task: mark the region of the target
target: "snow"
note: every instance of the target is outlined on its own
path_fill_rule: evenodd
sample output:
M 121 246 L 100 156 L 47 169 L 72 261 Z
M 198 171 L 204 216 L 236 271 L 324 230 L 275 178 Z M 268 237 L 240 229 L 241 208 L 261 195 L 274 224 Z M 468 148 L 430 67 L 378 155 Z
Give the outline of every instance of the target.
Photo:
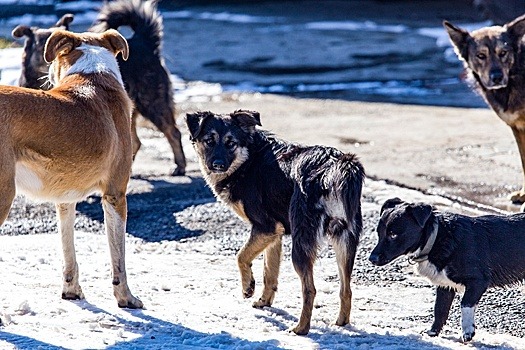
M 353 285 L 352 326 L 340 327 L 332 325 L 338 311 L 338 281 L 323 279 L 337 273 L 335 257 L 320 258 L 315 267 L 317 293 L 310 334 L 306 337 L 295 336 L 288 331 L 297 321 L 301 306 L 300 282 L 289 260 L 284 258 L 280 276 L 280 286 L 273 306 L 259 310 L 251 307 L 252 300 L 242 299 L 235 257 L 216 254 L 217 249 L 212 242 L 198 243 L 168 241 L 149 243 L 127 236 L 126 256 L 130 288 L 145 304 L 146 310 L 130 310 L 118 308 L 112 292 L 107 241 L 104 235 L 76 232 L 76 244 L 81 276 L 80 280 L 86 299 L 82 301 L 65 301 L 60 298 L 62 258 L 58 234 L 0 237 L 0 260 L 2 264 L 2 283 L 0 287 L 0 316 L 4 325 L 0 331 L 0 348 L 53 349 L 59 348 L 76 349 L 159 349 L 166 348 L 189 349 L 386 349 L 491 348 L 496 347 L 525 348 L 525 340 L 503 334 L 492 334 L 478 329 L 474 343 L 466 346 L 459 343 L 459 325 L 454 325 L 451 333 L 433 339 L 423 334 L 429 325 L 416 319 L 431 314 L 434 296 L 433 289 L 423 279 L 417 278 L 412 288 L 384 287 Z M 371 181 L 368 188 L 391 197 L 395 187 Z M 259 257 L 253 267 L 259 291 L 261 287 L 262 261 Z M 411 196 L 406 189 L 398 195 Z M 414 191 L 414 200 L 421 195 Z

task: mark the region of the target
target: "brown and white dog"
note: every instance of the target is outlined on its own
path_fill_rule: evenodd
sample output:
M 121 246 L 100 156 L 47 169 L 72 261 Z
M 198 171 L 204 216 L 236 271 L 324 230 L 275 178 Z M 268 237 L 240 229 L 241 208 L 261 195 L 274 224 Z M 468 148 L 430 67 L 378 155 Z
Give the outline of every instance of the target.
M 510 195 L 510 201 L 520 203 L 525 203 L 525 59 L 523 35 L 525 34 L 525 15 L 502 26 L 485 27 L 472 32 L 458 27 L 446 21 L 443 23 L 458 56 L 463 62 L 471 82 L 477 91 L 492 109 L 511 129 L 515 138 L 521 158 L 523 173 L 523 181 L 522 188 Z
M 114 294 L 120 307 L 143 308 L 142 302 L 131 294 L 128 286 L 125 265 L 125 235 L 127 211 L 126 192 L 132 161 L 131 134 L 130 128 L 132 104 L 124 89 L 115 56 L 120 52 L 125 59 L 128 55 L 127 41 L 116 31 L 112 30 L 100 34 L 90 33 L 77 34 L 62 30 L 52 32 L 46 43 L 44 57 L 50 63 L 49 78 L 55 87 L 48 91 L 9 86 L 0 86 L 0 188 L 0 224 L 5 221 L 16 193 L 21 193 L 38 200 L 54 202 L 56 206 L 59 231 L 62 238 L 64 262 L 62 299 L 80 299 L 84 297 L 79 281 L 79 275 L 74 246 L 75 203 L 96 191 L 101 192 L 106 232 L 108 236 L 111 257 Z

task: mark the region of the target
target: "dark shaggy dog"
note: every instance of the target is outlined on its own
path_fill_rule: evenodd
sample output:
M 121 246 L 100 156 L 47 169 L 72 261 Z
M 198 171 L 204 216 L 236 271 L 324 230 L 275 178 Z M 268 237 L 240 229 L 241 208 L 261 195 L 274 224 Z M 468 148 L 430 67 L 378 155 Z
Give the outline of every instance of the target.
M 495 26 L 482 28 L 471 33 L 463 29 L 457 27 L 446 21 L 444 25 L 449 35 L 458 56 L 462 60 L 475 88 L 500 118 L 510 126 L 516 140 L 521 158 L 524 177 L 522 189 L 511 194 L 510 201 L 525 203 L 525 55 L 523 51 L 523 36 L 525 32 L 525 16 L 522 16 L 503 26 Z
M 109 29 L 117 29 L 122 26 L 130 26 L 134 33 L 132 37 L 128 39 L 129 49 L 129 58 L 126 62 L 119 56 L 118 61 L 122 77 L 128 94 L 134 103 L 134 108 L 132 120 L 133 154 L 135 156 L 141 145 L 136 128 L 136 119 L 140 115 L 151 121 L 166 137 L 172 149 L 176 167 L 171 175 L 185 175 L 186 161 L 182 148 L 181 135 L 175 123 L 175 111 L 172 86 L 169 74 L 164 64 L 161 53 L 163 30 L 162 18 L 156 6 L 156 1 L 128 0 L 119 0 L 105 3 L 101 9 L 94 25 L 89 30 L 93 32 L 103 32 Z M 12 34 L 16 37 L 26 36 L 22 76 L 19 85 L 34 88 L 43 88 L 44 81 L 39 80 L 47 76 L 48 66 L 43 60 L 43 45 L 50 33 L 60 27 L 66 30 L 73 19 L 73 15 L 69 14 L 64 16 L 54 27 L 47 29 L 30 28 L 23 26 L 16 27 Z
M 51 84 L 48 84 L 48 76 L 49 64 L 44 59 L 44 49 L 46 41 L 53 32 L 59 29 L 65 30 L 69 30 L 69 25 L 74 19 L 73 14 L 66 14 L 53 26 L 47 29 L 22 25 L 17 26 L 12 32 L 13 37 L 18 38 L 25 37 L 24 48 L 22 59 L 22 66 L 21 75 L 19 79 L 19 85 L 25 87 L 36 89 L 43 89 L 47 90 L 51 88 Z
M 416 262 L 418 272 L 429 279 L 437 288 L 434 315 L 434 322 L 427 334 L 437 336 L 446 322 L 452 302 L 457 291 L 464 292 L 461 302 L 463 341 L 470 341 L 475 333 L 474 313 L 478 303 L 487 288 L 514 285 L 522 282 L 525 277 L 525 214 L 517 214 L 509 216 L 490 216 L 470 217 L 457 214 L 435 211 L 432 206 L 421 203 L 412 204 L 404 202 L 398 198 L 386 200 L 381 210 L 381 217 L 377 228 L 379 240 L 369 258 L 372 263 L 379 266 L 385 265 L 401 255 L 407 255 Z
M 279 140 L 266 132 L 255 128 L 260 124 L 259 113 L 241 110 L 227 115 L 220 115 L 204 112 L 187 115 L 187 123 L 193 145 L 198 155 L 205 179 L 217 197 L 252 225 L 250 237 L 237 256 L 241 277 L 243 296 L 248 298 L 253 296 L 255 284 L 250 263 L 264 251 L 264 285 L 261 297 L 252 305 L 259 308 L 271 305 L 277 288 L 279 267 L 281 258 L 281 237 L 283 233 L 292 233 L 292 261 L 302 283 L 303 307 L 299 322 L 293 331 L 302 335 L 309 333 L 314 298 L 316 293 L 313 276 L 313 267 L 321 237 L 328 237 L 335 249 L 340 275 L 340 311 L 336 324 L 342 326 L 349 323 L 352 294 L 350 284 L 356 250 L 362 227 L 360 201 L 364 172 L 363 167 L 353 154 L 345 154 L 333 148 L 320 146 L 306 147 Z

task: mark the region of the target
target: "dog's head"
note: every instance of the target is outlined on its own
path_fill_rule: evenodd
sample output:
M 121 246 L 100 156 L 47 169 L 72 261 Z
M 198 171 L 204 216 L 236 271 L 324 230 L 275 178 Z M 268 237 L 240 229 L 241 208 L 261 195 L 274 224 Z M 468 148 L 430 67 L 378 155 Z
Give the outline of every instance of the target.
M 55 25 L 48 28 L 31 27 L 24 25 L 20 25 L 13 29 L 12 34 L 13 38 L 25 38 L 24 43 L 24 48 L 23 65 L 25 70 L 29 70 L 35 73 L 39 77 L 47 77 L 49 65 L 49 63 L 44 60 L 44 50 L 45 44 L 52 33 L 58 30 L 69 30 L 69 26 L 75 16 L 71 14 L 65 14 L 57 21 Z M 31 80 L 26 79 L 26 77 L 22 77 L 20 84 L 21 86 L 33 88 L 39 88 L 43 86 L 45 82 L 37 79 Z
M 46 62 L 51 63 L 49 70 L 49 79 L 55 86 L 66 75 L 74 73 L 111 73 L 121 82 L 120 74 L 115 57 L 120 52 L 125 61 L 128 57 L 129 51 L 127 41 L 118 31 L 110 29 L 102 33 L 93 33 L 89 32 L 81 33 L 75 33 L 63 30 L 58 30 L 52 33 L 45 44 L 44 53 L 44 58 Z
M 518 62 L 518 56 L 521 52 L 521 44 L 522 38 L 525 33 L 525 15 L 524 15 L 503 26 L 497 26 L 485 27 L 472 32 L 466 30 L 455 26 L 448 21 L 444 21 L 443 24 L 447 32 L 459 58 L 463 60 L 482 86 L 488 90 L 504 88 L 507 86 L 513 65 Z
M 428 234 L 428 222 L 433 216 L 433 210 L 432 206 L 421 203 L 408 203 L 397 198 L 386 200 L 381 209 L 381 217 L 377 228 L 378 236 L 378 242 L 368 259 L 375 265 L 382 266 L 390 262 L 400 256 L 414 252 L 420 248 Z
M 220 115 L 209 112 L 188 113 L 186 117 L 186 122 L 190 133 L 190 137 L 200 161 L 202 169 L 206 174 L 227 175 L 232 173 L 248 159 L 248 146 L 252 141 L 257 125 L 261 125 L 260 120 L 260 116 L 258 112 L 243 110 L 238 110 L 228 115 Z

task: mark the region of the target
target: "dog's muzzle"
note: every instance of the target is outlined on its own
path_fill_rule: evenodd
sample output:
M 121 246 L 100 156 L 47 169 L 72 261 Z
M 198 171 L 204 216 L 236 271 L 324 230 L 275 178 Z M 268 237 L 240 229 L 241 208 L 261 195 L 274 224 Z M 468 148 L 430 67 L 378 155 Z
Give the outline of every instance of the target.
M 226 171 L 228 167 L 225 161 L 216 159 L 212 163 L 210 169 L 213 172 L 224 172 Z

